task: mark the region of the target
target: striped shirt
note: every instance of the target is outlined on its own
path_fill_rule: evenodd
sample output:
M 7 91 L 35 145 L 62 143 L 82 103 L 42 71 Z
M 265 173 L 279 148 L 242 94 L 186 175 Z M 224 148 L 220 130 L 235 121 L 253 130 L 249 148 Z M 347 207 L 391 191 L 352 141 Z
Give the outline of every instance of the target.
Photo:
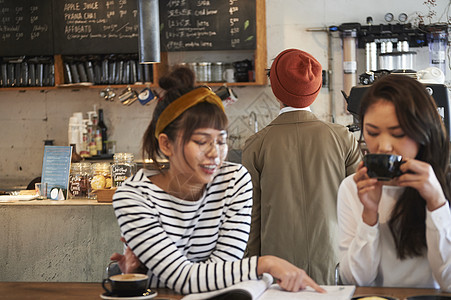
M 257 279 L 257 257 L 243 258 L 249 235 L 252 204 L 252 187 L 250 175 L 243 166 L 225 161 L 216 176 L 207 186 L 201 198 L 197 201 L 188 201 L 172 196 L 151 182 L 148 177 L 155 175 L 157 171 L 142 169 L 124 183 L 115 193 L 113 199 L 113 207 L 123 236 L 134 253 L 149 269 L 150 287 L 167 287 L 183 294 L 211 291 L 223 288 L 245 280 Z

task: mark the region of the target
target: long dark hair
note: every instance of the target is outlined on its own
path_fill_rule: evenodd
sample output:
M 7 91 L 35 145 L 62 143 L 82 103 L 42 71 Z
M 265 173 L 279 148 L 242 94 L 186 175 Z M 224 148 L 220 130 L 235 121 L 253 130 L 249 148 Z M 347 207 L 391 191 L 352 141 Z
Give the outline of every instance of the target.
M 195 76 L 192 70 L 186 67 L 177 67 L 166 76 L 159 78 L 159 85 L 165 92 L 163 97 L 159 99 L 154 111 L 152 119 L 143 137 L 142 148 L 143 159 L 152 159 L 154 165 L 157 169 L 162 170 L 158 160 L 165 156 L 160 149 L 158 140 L 155 136 L 155 128 L 159 117 L 169 104 L 183 95 L 189 92 L 195 88 Z M 214 128 L 220 130 L 225 130 L 228 124 L 228 120 L 223 110 L 216 105 L 206 102 L 201 102 L 188 109 L 167 126 L 163 131 L 168 137 L 171 142 L 175 142 L 178 132 L 182 131 L 182 145 L 186 144 L 190 139 L 194 131 L 199 128 Z
M 365 114 L 369 107 L 379 101 L 388 101 L 394 105 L 399 123 L 405 134 L 411 138 L 419 144 L 419 151 L 415 159 L 430 163 L 447 199 L 451 199 L 450 158 L 450 140 L 437 109 L 435 102 L 421 83 L 414 79 L 403 75 L 396 75 L 392 74 L 380 78 L 371 86 L 363 97 L 360 109 L 360 125 L 363 133 L 363 126 Z M 401 259 L 423 255 L 426 248 L 426 203 L 417 190 L 408 186 L 397 202 L 393 210 L 388 224 L 394 239 L 397 250 L 397 256 Z

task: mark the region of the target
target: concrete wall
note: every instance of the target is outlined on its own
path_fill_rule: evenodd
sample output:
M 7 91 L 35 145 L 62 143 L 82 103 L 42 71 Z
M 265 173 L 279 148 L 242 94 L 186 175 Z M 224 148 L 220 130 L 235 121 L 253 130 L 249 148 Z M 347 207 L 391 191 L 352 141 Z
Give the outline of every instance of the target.
M 119 241 L 120 233 L 116 218 L 111 205 L 87 205 L 83 206 L 53 205 L 0 205 L 0 242 L 0 281 L 46 281 L 69 282 L 100 282 L 104 277 L 104 271 L 109 262 L 110 255 L 115 252 L 123 253 L 123 244 Z

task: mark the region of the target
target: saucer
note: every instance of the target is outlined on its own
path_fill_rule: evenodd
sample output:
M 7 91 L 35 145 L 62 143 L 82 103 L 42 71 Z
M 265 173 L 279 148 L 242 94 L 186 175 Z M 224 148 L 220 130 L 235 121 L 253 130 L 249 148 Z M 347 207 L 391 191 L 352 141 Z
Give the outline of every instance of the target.
M 375 295 L 363 295 L 361 296 L 357 296 L 350 299 L 353 300 L 365 300 L 363 299 L 367 298 L 369 299 L 373 297 L 375 298 L 387 300 L 400 300 L 397 298 L 387 296 Z
M 144 300 L 151 299 L 157 296 L 157 292 L 152 290 L 151 290 L 148 295 L 138 296 L 125 296 L 121 297 L 121 296 L 110 295 L 110 294 L 106 292 L 100 295 L 100 296 L 102 299 L 113 300 Z
M 412 296 L 405 298 L 408 300 L 447 300 L 451 299 L 451 297 L 450 296 L 440 295 L 419 295 L 417 296 Z

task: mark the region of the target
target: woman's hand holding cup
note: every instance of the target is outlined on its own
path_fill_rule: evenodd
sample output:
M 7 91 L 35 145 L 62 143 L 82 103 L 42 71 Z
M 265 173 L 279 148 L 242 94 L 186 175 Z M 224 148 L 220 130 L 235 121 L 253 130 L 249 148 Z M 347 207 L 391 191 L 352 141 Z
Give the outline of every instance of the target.
M 110 260 L 115 261 L 118 263 L 119 267 L 123 273 L 127 274 L 128 273 L 146 273 L 146 269 L 133 252 L 128 245 L 127 245 L 123 255 L 118 253 L 113 253 L 110 258 Z M 125 243 L 126 244 L 125 238 L 121 237 L 121 241 Z
M 382 183 L 376 178 L 370 178 L 367 173 L 368 169 L 364 164 L 364 162 L 360 162 L 358 166 L 357 170 L 353 177 L 356 184 L 359 198 L 363 206 L 362 218 L 365 223 L 370 226 L 374 226 L 378 220 L 378 208 L 380 200 L 382 193 Z
M 429 211 L 433 211 L 446 203 L 446 198 L 439 182 L 431 165 L 425 162 L 413 159 L 406 159 L 405 163 L 401 167 L 404 174 L 400 176 L 397 182 L 398 186 L 404 186 L 416 189 L 426 201 L 427 208 Z

